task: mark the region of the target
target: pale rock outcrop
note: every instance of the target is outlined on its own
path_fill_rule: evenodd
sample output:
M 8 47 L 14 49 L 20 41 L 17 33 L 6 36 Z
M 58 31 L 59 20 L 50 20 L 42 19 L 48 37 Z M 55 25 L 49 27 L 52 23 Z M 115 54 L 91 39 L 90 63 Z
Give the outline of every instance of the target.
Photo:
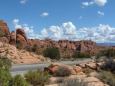
M 12 63 L 17 64 L 28 64 L 37 63 L 45 61 L 45 58 L 39 55 L 37 55 L 33 53 L 28 52 L 24 50 L 20 50 L 16 49 L 16 47 L 11 45 L 0 42 L 0 56 L 7 56 L 10 60 L 11 58 Z
M 95 62 L 89 62 L 85 64 L 87 68 L 88 67 L 92 69 L 95 69 L 96 71 L 97 67 L 97 66 Z
M 83 86 L 110 86 L 106 84 L 105 84 L 98 79 L 99 78 L 93 77 L 88 77 L 85 75 L 71 75 L 73 76 L 65 77 L 51 77 L 50 80 L 51 84 L 49 85 L 44 85 L 46 86 L 65 86 L 68 84 L 65 83 L 64 85 L 65 80 L 67 83 L 67 81 L 76 80 L 78 81 L 73 83 L 75 83 L 74 86 L 77 86 L 79 85 L 77 84 L 81 84 L 78 86 L 80 86 L 80 85 Z M 73 82 L 68 83 L 70 84 Z M 57 83 L 57 84 L 56 85 L 56 83 Z M 59 84 L 60 84 L 61 85 L 59 85 Z M 76 85 L 75 85 L 75 84 L 76 84 Z

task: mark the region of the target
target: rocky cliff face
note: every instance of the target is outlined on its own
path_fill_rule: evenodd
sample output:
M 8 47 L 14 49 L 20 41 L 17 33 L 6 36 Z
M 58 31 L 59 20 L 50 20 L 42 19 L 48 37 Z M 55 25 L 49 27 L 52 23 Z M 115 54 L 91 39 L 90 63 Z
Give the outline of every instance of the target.
M 7 23 L 2 20 L 0 20 L 0 41 L 8 43 L 10 39 L 10 35 L 9 28 L 8 29 Z
M 32 46 L 36 45 L 38 48 L 42 48 L 53 47 L 59 48 L 60 52 L 68 56 L 68 53 L 70 57 L 74 52 L 78 51 L 79 52 L 86 53 L 86 52 L 90 54 L 95 54 L 97 50 L 97 47 L 95 42 L 91 41 L 83 41 L 85 40 L 81 41 L 74 41 L 64 40 L 54 41 L 49 39 L 48 41 L 48 39 L 44 40 L 39 40 L 37 39 L 35 40 L 31 39 L 33 40 L 28 40 L 30 44 L 31 42 L 31 46 Z
M 96 43 L 91 41 L 74 41 L 64 40 L 54 41 L 50 39 L 41 40 L 35 39 L 29 39 L 27 38 L 25 33 L 23 29 L 20 28 L 16 29 L 17 30 L 10 33 L 9 31 L 9 27 L 8 29 L 7 23 L 3 22 L 5 21 L 0 21 L 0 31 L 4 33 L 4 34 L 1 38 L 0 36 L 0 41 L 4 41 L 5 43 L 9 43 L 16 46 L 17 47 L 21 49 L 25 48 L 29 46 L 30 47 L 32 47 L 36 45 L 37 47 L 37 48 L 41 49 L 44 48 L 44 49 L 48 47 L 54 47 L 59 48 L 60 52 L 71 55 L 73 52 L 77 51 L 82 52 L 86 52 L 92 54 L 94 54 L 97 50 Z

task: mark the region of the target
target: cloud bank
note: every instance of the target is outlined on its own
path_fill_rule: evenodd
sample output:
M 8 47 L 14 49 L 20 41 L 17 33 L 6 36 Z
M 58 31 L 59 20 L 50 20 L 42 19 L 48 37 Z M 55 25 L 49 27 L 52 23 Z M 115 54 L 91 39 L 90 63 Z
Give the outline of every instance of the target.
M 60 26 L 51 26 L 48 28 L 43 29 L 41 32 L 43 37 L 47 37 L 55 40 L 64 39 L 77 41 L 80 40 L 92 40 L 98 42 L 115 42 L 115 28 L 114 28 L 109 25 L 99 24 L 98 26 L 92 27 L 88 27 L 78 28 L 71 22 L 67 22 L 65 23 L 64 23 Z
M 99 6 L 105 6 L 105 5 L 107 2 L 107 0 L 94 0 L 90 1 L 82 2 L 83 7 L 84 6 L 88 6 L 87 7 L 95 4 Z
M 55 40 L 65 39 L 70 40 L 78 41 L 79 40 L 92 40 L 98 42 L 115 42 L 115 28 L 110 26 L 110 25 L 99 24 L 98 26 L 92 27 L 87 27 L 77 28 L 71 21 L 63 23 L 60 25 L 54 25 L 47 27 L 49 28 L 44 28 L 40 31 L 38 33 L 34 33 L 37 32 L 33 30 L 35 29 L 31 26 L 26 25 L 28 24 L 24 24 L 20 25 L 19 22 L 19 20 L 18 19 L 14 19 L 13 23 L 14 23 L 15 28 L 23 28 L 25 31 L 28 37 L 34 39 L 39 38 L 37 39 L 42 39 L 49 38 Z

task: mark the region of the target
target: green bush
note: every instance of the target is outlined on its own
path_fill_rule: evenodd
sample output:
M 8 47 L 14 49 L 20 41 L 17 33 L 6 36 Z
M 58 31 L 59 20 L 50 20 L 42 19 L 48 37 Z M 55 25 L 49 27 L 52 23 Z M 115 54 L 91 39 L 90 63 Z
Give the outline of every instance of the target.
M 10 60 L 5 56 L 1 56 L 0 59 L 0 69 L 9 70 L 11 67 L 11 60 Z
M 24 78 L 24 77 L 21 76 L 21 75 L 18 75 L 14 76 L 10 82 L 10 86 L 29 86 L 29 85 Z
M 55 72 L 54 76 L 64 77 L 67 76 L 71 75 L 71 72 L 68 68 L 64 67 L 59 67 L 59 69 Z
M 0 68 L 0 86 L 9 86 L 10 81 L 11 79 L 11 75 L 9 71 L 4 70 Z
M 11 61 L 9 59 L 8 60 L 6 56 L 0 56 L 0 86 L 8 86 L 11 79 L 11 75 L 9 71 L 9 70 L 11 66 Z
M 110 72 L 105 71 L 101 71 L 99 74 L 98 78 L 104 82 L 110 85 L 111 86 L 115 86 L 115 75 Z
M 43 53 L 44 56 L 47 57 L 51 58 L 52 59 L 60 59 L 60 53 L 58 48 L 46 48 Z
M 44 86 L 47 82 L 48 84 L 48 80 L 50 76 L 49 75 L 47 72 L 39 71 L 29 71 L 29 72 L 25 74 L 25 78 L 27 82 L 34 86 Z
M 105 61 L 105 62 L 101 67 L 101 69 L 113 72 L 114 74 L 115 72 L 115 61 L 113 60 L 109 60 Z
M 73 58 L 90 58 L 91 57 L 90 54 L 86 53 L 76 52 L 73 54 Z

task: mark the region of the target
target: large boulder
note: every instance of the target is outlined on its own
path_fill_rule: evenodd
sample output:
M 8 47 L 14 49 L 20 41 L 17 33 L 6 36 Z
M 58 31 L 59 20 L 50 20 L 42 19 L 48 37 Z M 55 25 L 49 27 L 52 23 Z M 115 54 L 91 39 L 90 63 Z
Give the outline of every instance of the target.
M 48 67 L 44 69 L 54 75 L 58 75 L 57 76 L 59 75 L 60 77 L 62 73 L 62 77 L 64 73 L 64 77 L 66 73 L 68 73 L 69 71 L 70 75 L 75 75 L 80 73 L 84 73 L 81 71 L 83 71 L 81 67 L 79 66 L 71 66 L 63 64 L 55 63 L 52 64 Z M 67 75 L 68 75 L 69 74 L 67 74 Z
M 23 36 L 26 41 L 27 41 L 27 39 L 26 34 L 24 30 L 20 28 L 19 28 L 17 29 L 16 30 L 16 34 L 19 34 Z
M 23 29 L 17 29 L 16 32 L 16 45 L 17 47 L 23 49 L 21 48 L 25 48 L 28 44 L 28 40 L 25 33 Z
M 87 67 L 92 69 L 97 70 L 97 66 L 95 62 L 89 62 L 85 64 L 86 66 Z
M 10 38 L 10 34 L 9 29 L 7 25 L 7 23 L 2 20 L 0 20 L 0 39 L 2 37 L 6 37 L 8 40 L 9 42 Z
M 21 49 L 25 47 L 26 45 L 27 47 L 27 42 L 23 36 L 19 34 L 17 34 L 16 39 L 16 44 L 17 48 L 21 48 Z

